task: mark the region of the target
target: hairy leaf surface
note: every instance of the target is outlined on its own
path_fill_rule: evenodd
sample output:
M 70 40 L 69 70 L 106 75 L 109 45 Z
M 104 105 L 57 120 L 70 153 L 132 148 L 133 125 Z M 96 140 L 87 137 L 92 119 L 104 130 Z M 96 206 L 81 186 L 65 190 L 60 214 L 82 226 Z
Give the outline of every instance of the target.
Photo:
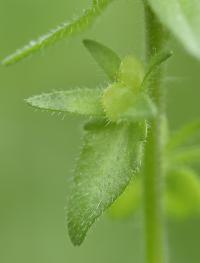
M 123 124 L 107 124 L 104 122 L 97 121 L 86 126 L 86 131 L 84 141 L 84 145 L 75 171 L 74 180 L 68 205 L 68 228 L 71 239 L 74 245 L 80 245 L 84 239 L 86 234 L 93 223 L 116 199 L 125 189 L 134 174 L 138 169 L 140 165 L 142 152 L 143 141 L 146 135 L 146 126 L 144 123 L 131 125 Z
M 171 51 L 163 51 L 159 53 L 158 53 L 154 56 L 152 58 L 149 65 L 148 66 L 147 71 L 144 78 L 141 86 L 144 87 L 145 87 L 147 83 L 151 77 L 164 62 L 170 58 L 173 54 Z
M 99 65 L 111 80 L 115 80 L 117 72 L 118 72 L 121 61 L 121 60 L 116 53 L 109 48 L 93 40 L 85 39 L 83 42 L 85 46 L 91 54 L 92 56 Z
M 31 97 L 26 100 L 28 104 L 34 107 L 47 110 L 65 112 L 75 113 L 83 115 L 100 116 L 104 115 L 103 109 L 101 105 L 101 101 L 102 89 L 95 89 L 82 88 L 64 91 L 59 91 L 51 93 L 43 94 Z
M 200 11 L 200 0 L 147 0 L 152 8 L 160 19 L 163 24 L 167 26 L 170 31 L 177 37 L 188 51 L 192 54 L 200 59 L 200 15 L 199 17 Z
M 104 10 L 108 5 L 110 3 L 114 1 L 115 0 L 100 0 L 96 1 L 93 1 L 93 3 L 91 7 L 85 10 L 81 16 L 74 19 L 68 22 L 64 23 L 60 25 L 56 28 L 48 32 L 47 34 L 43 35 L 37 39 L 32 41 L 23 47 L 7 57 L 2 61 L 2 64 L 7 65 L 13 64 L 38 51 L 48 46 L 50 46 L 66 37 L 73 36 L 73 35 L 81 32 L 88 28 L 95 20 Z

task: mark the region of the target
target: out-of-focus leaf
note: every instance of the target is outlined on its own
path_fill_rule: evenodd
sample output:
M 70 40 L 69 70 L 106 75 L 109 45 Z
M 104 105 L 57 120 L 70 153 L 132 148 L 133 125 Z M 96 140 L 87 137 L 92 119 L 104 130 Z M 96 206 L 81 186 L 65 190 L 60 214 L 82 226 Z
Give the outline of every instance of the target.
M 200 15 L 199 17 L 200 9 L 200 0 L 148 0 L 150 5 L 161 21 L 181 42 L 186 49 L 192 54 L 196 57 L 200 59 Z
M 195 163 L 199 163 L 200 161 L 200 147 L 195 146 L 193 147 L 185 148 L 177 150 L 178 151 L 170 152 L 169 154 L 170 164 L 177 166 L 184 165 L 189 165 Z
M 167 176 L 166 181 L 166 206 L 168 214 L 173 217 L 178 218 L 185 218 L 196 215 L 200 212 L 200 181 L 196 173 L 191 170 L 187 169 L 178 170 L 170 171 Z
M 2 62 L 3 65 L 9 65 L 13 64 L 42 49 L 52 45 L 60 40 L 61 40 L 66 37 L 72 36 L 83 31 L 89 27 L 95 20 L 105 9 L 110 3 L 114 1 L 115 0 L 99 0 L 97 1 L 93 1 L 93 3 L 90 8 L 86 9 L 81 16 L 75 18 L 68 22 L 64 23 L 60 25 L 56 28 L 50 31 L 44 35 L 35 40 L 30 41 L 29 43 L 20 49 L 17 50 L 12 54 L 5 58 Z
M 180 129 L 173 133 L 171 137 L 167 146 L 167 149 L 170 150 L 176 149 L 176 148 L 181 146 L 191 141 L 196 135 L 200 133 L 200 122 L 198 119 L 197 121 L 193 121 L 192 123 L 187 124 Z
M 139 206 L 141 203 L 141 197 L 142 191 L 141 186 L 141 182 L 140 178 L 135 177 L 127 187 L 124 192 L 113 204 L 110 208 L 108 212 L 109 212 L 109 216 L 113 219 L 125 219 L 131 216 L 137 211 Z
M 146 127 L 145 123 L 126 125 L 128 124 L 107 124 L 104 122 L 97 121 L 86 126 L 86 132 L 84 140 L 84 145 L 75 172 L 73 184 L 68 204 L 68 226 L 69 234 L 74 245 L 80 245 L 83 241 L 89 229 L 96 219 L 109 207 L 110 207 L 120 194 L 122 194 L 134 174 L 139 168 L 141 160 L 143 141 L 146 136 Z
M 161 126 L 161 130 L 162 138 L 161 142 L 164 149 L 165 150 L 166 150 L 166 146 L 168 142 L 169 138 L 169 130 L 168 121 L 166 116 L 162 116 L 161 120 L 160 118 Z
M 102 98 L 102 102 L 104 110 L 108 119 L 115 122 L 126 121 L 139 121 L 152 118 L 157 114 L 157 109 L 155 105 L 148 95 L 144 93 L 135 94 L 133 90 L 127 87 L 125 87 L 123 83 L 115 83 L 110 85 L 106 90 L 105 88 L 104 94 Z
M 27 99 L 26 102 L 32 106 L 36 108 L 54 111 L 66 112 L 75 113 L 83 115 L 100 116 L 104 116 L 102 105 L 101 107 L 101 103 L 102 89 L 91 89 L 83 88 L 81 89 L 76 89 L 64 91 L 60 91 L 44 94 L 34 96 Z
M 163 63 L 170 58 L 173 54 L 171 51 L 163 51 L 159 53 L 158 53 L 154 56 L 152 58 L 149 65 L 141 86 L 143 87 L 141 88 L 145 88 L 148 82 L 151 77 Z
M 115 52 L 109 48 L 93 40 L 85 39 L 83 42 L 85 46 L 88 50 L 92 56 L 99 65 L 111 80 L 115 80 L 117 72 L 118 72 L 121 61 L 121 60 Z

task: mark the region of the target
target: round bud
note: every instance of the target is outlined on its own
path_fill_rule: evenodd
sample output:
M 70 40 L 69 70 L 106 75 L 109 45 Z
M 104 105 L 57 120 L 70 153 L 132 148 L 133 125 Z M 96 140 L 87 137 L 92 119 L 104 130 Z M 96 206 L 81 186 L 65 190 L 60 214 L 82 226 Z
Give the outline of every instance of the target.
M 134 90 L 136 92 L 138 92 L 141 84 L 143 80 L 144 76 L 144 69 L 142 63 L 138 60 L 131 56 L 128 56 L 124 58 L 121 63 L 118 74 L 118 80 L 123 83 L 127 86 Z
M 120 115 L 125 112 L 126 112 L 129 107 L 134 104 L 134 91 L 120 83 L 114 83 L 110 85 L 109 85 L 107 89 L 105 89 L 102 100 L 104 110 L 108 118 L 112 121 L 116 121 L 120 120 Z

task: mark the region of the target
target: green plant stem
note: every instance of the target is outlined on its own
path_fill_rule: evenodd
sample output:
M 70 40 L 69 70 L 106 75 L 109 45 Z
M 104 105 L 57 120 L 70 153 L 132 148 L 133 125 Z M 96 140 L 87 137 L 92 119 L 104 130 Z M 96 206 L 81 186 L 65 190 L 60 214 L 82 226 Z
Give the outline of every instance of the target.
M 163 208 L 164 172 L 163 152 L 164 150 L 163 143 L 162 124 L 165 117 L 165 100 L 164 91 L 162 85 L 163 70 L 159 69 L 154 75 L 148 88 L 158 108 L 158 115 L 149 124 L 148 135 L 144 159 L 144 178 L 143 182 L 144 192 L 144 206 L 145 238 L 145 253 L 146 263 L 166 263 L 165 234 L 165 228 Z M 166 43 L 166 32 L 155 16 L 146 2 L 145 3 L 146 31 L 146 49 L 147 61 L 148 63 L 150 58 L 163 49 Z

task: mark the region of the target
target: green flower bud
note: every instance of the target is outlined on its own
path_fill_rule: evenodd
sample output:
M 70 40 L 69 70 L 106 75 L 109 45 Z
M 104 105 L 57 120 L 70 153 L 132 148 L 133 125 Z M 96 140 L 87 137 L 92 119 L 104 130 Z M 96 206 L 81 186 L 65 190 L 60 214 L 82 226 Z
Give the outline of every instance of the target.
M 114 83 L 110 85 L 109 85 L 107 89 L 105 89 L 102 100 L 104 110 L 108 118 L 112 121 L 116 121 L 120 119 L 120 115 L 124 112 L 126 112 L 128 108 L 134 104 L 135 99 L 134 91 L 120 83 Z
M 144 77 L 144 69 L 142 63 L 138 60 L 131 56 L 128 56 L 124 58 L 121 63 L 118 74 L 118 80 L 123 83 L 127 86 L 134 90 L 136 92 L 138 92 Z

